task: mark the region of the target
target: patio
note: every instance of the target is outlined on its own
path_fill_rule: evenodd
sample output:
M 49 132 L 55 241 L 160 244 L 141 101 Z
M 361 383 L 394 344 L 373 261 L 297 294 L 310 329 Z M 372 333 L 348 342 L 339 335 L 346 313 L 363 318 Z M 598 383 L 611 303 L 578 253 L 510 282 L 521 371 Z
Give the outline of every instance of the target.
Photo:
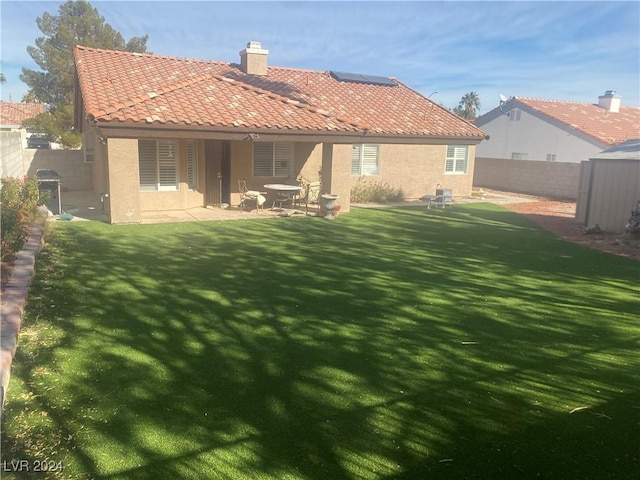
M 142 212 L 142 224 L 170 223 L 175 222 L 189 222 L 242 219 L 260 218 L 284 216 L 280 210 L 271 210 L 267 208 L 258 212 L 254 209 L 243 210 L 237 206 L 230 206 L 226 208 L 210 206 L 183 210 Z M 108 216 L 103 210 L 103 203 L 99 196 L 88 190 L 74 191 L 62 192 L 61 196 L 63 212 L 73 215 L 72 221 L 85 221 L 89 220 L 107 222 Z M 297 214 L 294 216 L 305 216 Z

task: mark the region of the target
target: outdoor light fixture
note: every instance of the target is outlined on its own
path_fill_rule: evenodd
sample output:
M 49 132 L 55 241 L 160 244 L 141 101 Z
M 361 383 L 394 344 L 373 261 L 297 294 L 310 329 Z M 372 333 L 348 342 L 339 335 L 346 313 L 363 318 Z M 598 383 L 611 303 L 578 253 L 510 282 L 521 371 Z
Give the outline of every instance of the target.
M 255 133 L 251 133 L 247 136 L 246 140 L 256 141 L 260 138 L 259 134 Z

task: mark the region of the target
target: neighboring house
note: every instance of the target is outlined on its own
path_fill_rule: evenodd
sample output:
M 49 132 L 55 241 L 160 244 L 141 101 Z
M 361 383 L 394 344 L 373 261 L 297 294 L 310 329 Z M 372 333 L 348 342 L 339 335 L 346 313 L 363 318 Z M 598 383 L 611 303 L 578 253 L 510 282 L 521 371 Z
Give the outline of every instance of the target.
M 621 107 L 621 97 L 614 91 L 607 91 L 599 100 L 597 104 L 513 97 L 488 113 L 476 119 L 475 124 L 489 135 L 490 139 L 477 147 L 476 156 L 484 158 L 578 163 L 587 160 L 607 148 L 640 136 L 640 107 Z
M 471 194 L 475 147 L 486 135 L 479 128 L 463 120 L 394 79 L 327 71 L 323 72 L 267 66 L 268 51 L 257 42 L 250 42 L 240 54 L 240 64 L 95 49 L 79 46 L 74 51 L 76 71 L 75 121 L 82 134 L 86 162 L 92 162 L 94 192 L 107 195 L 111 223 L 140 222 L 141 212 L 189 208 L 226 203 L 239 204 L 238 179 L 246 179 L 249 189 L 260 189 L 267 183 L 294 183 L 300 177 L 312 182 L 321 179 L 323 192 L 338 194 L 342 212 L 349 211 L 351 186 L 363 176 L 402 189 L 408 199 L 435 192 L 437 183 L 453 189 L 454 195 Z
M 23 121 L 44 112 L 44 105 L 39 103 L 22 103 L 0 102 L 0 175 L 3 177 L 21 177 L 26 174 L 23 162 L 23 151 L 27 146 L 27 131 L 22 125 Z
M 640 139 L 632 139 L 605 150 L 582 164 L 579 194 L 576 209 L 576 218 L 586 226 L 590 227 L 597 224 L 603 231 L 615 233 L 622 233 L 631 216 L 631 212 L 640 200 Z
M 0 102 L 0 131 L 16 131 L 25 130 L 22 126 L 24 120 L 36 117 L 39 113 L 44 113 L 44 105 L 40 103 L 22 103 Z

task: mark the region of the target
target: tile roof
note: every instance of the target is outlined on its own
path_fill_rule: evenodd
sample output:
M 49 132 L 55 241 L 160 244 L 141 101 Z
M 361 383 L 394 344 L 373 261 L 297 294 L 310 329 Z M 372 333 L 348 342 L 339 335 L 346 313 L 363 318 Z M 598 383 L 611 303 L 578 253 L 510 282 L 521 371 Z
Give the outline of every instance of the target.
M 44 105 L 40 103 L 22 103 L 0 102 L 0 125 L 21 125 L 25 119 L 33 118 L 39 114 L 44 112 Z
M 606 145 L 614 145 L 631 138 L 638 138 L 640 134 L 640 108 L 620 106 L 619 112 L 610 112 L 597 104 L 517 97 L 513 97 L 504 107 L 505 111 L 518 107 L 527 107 L 532 111 L 550 119 L 561 123 L 568 127 L 592 138 Z M 479 119 L 475 123 L 480 126 L 487 122 Z M 486 113 L 485 117 L 490 120 L 490 115 Z
M 636 138 L 637 139 L 630 139 L 617 145 L 611 147 L 591 157 L 591 159 L 606 160 L 636 160 L 640 161 L 640 139 Z
M 73 51 L 85 113 L 99 123 L 119 122 L 151 125 L 160 124 L 190 127 L 194 126 L 341 133 L 371 132 L 381 135 L 437 136 L 479 139 L 486 135 L 478 127 L 458 117 L 396 80 L 392 86 L 339 82 L 327 72 L 321 72 L 269 66 L 267 76 L 245 75 L 237 64 L 88 48 L 79 46 Z

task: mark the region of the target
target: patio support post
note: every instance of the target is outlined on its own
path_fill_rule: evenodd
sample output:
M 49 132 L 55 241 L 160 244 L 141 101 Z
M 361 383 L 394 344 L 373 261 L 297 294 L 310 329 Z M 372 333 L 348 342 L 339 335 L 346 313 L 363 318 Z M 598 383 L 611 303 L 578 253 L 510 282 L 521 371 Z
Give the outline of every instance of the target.
M 333 144 L 329 143 L 323 143 L 321 177 L 322 175 L 322 193 L 328 193 L 340 196 L 336 203 L 340 206 L 340 213 L 347 213 L 350 209 L 351 168 L 352 145 Z
M 110 190 L 110 223 L 141 223 L 138 153 L 138 139 L 121 139 L 109 138 L 107 142 L 108 160 L 108 171 Z

